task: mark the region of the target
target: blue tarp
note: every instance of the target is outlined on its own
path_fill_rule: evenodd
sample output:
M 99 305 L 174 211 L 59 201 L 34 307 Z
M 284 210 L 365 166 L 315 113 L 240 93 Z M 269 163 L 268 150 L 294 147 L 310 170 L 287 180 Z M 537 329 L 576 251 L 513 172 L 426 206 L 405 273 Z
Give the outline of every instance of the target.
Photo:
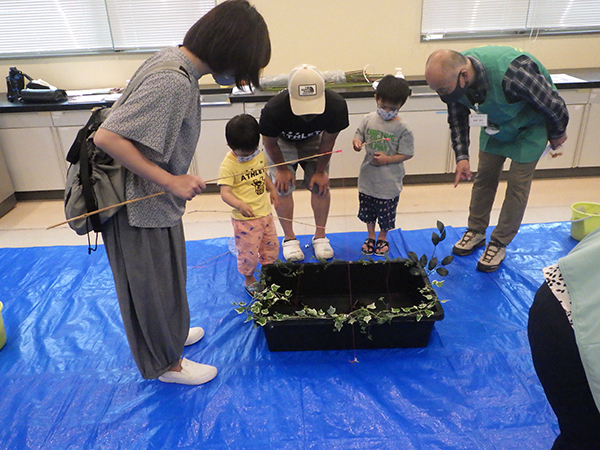
M 0 248 L 0 297 L 8 340 L 0 355 L 0 449 L 329 449 L 520 449 L 549 449 L 559 429 L 533 369 L 526 331 L 528 310 L 535 292 L 543 280 L 541 269 L 555 262 L 577 243 L 570 236 L 568 223 L 524 225 L 507 251 L 507 259 L 496 273 L 484 274 L 474 270 L 482 249 L 466 257 L 456 257 L 438 294 L 444 302 L 445 320 L 436 323 L 427 348 L 269 353 L 263 333 L 235 312 L 232 302 L 247 299 L 228 238 L 188 242 L 188 287 L 192 324 L 204 326 L 207 336 L 198 344 L 185 349 L 184 357 L 218 367 L 218 377 L 204 386 L 192 387 L 142 380 L 132 359 L 123 329 L 110 269 L 103 248 L 89 256 L 85 247 Z M 390 232 L 391 258 L 406 257 L 408 252 L 432 254 L 431 230 Z M 329 234 L 338 259 L 357 260 L 366 233 Z M 446 256 L 465 229 L 447 227 L 448 238 L 438 246 L 437 256 Z M 300 236 L 301 243 L 308 244 L 311 236 Z M 308 259 L 313 250 L 305 248 Z

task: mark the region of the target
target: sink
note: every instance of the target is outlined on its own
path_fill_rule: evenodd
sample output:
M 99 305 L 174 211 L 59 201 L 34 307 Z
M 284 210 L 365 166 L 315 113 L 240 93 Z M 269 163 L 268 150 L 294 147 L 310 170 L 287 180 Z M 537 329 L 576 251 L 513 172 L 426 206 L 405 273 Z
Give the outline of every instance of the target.
M 221 93 L 217 94 L 201 94 L 201 102 L 202 106 L 209 106 L 226 105 L 230 105 L 229 97 L 229 93 Z
M 426 85 L 419 85 L 417 86 L 411 86 L 412 94 L 414 96 L 435 96 L 439 95 L 428 86 Z

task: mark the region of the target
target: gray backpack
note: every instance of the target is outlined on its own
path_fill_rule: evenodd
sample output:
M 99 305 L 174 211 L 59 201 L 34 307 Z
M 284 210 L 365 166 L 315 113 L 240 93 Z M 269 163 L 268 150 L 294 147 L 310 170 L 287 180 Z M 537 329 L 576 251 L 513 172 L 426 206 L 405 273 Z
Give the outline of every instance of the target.
M 166 70 L 176 71 L 190 78 L 185 69 L 174 62 L 166 62 L 153 65 L 138 75 L 131 81 L 122 95 L 112 108 L 104 106 L 92 109 L 92 114 L 86 125 L 80 129 L 69 151 L 66 159 L 71 164 L 67 172 L 66 185 L 64 200 L 65 215 L 68 220 L 121 203 L 125 200 L 125 169 L 110 156 L 94 145 L 93 140 L 95 133 L 112 111 L 123 103 L 142 81 L 145 77 L 155 72 Z M 118 211 L 121 207 L 115 207 L 99 213 L 90 215 L 68 222 L 70 227 L 79 235 L 84 235 L 93 231 L 97 233 L 101 232 L 104 223 Z

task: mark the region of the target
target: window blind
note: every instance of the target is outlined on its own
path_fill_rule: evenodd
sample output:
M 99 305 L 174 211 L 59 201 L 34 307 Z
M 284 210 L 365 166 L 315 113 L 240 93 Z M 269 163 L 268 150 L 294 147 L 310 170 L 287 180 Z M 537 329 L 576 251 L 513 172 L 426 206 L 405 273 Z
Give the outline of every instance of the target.
M 133 50 L 152 50 L 181 43 L 188 29 L 203 15 L 216 5 L 216 0 L 14 0 L 3 2 L 0 11 L 0 57 L 11 57 L 45 55 L 53 54 L 58 55 L 79 54 L 91 52 L 99 52 Z
M 164 46 L 181 44 L 188 29 L 201 17 L 215 6 L 215 1 L 167 0 L 106 0 L 108 12 L 115 50 L 126 50 L 150 48 L 159 48 Z
M 536 32 L 542 33 L 547 32 L 600 32 L 600 2 L 596 0 L 423 0 L 422 10 L 421 39 L 426 40 L 455 38 L 484 37 L 525 34 Z
M 600 27 L 600 2 L 597 0 L 555 0 L 551 1 L 547 0 L 531 0 L 532 5 L 530 14 L 528 18 L 528 27 L 536 29 L 553 29 L 562 28 L 575 30 Z

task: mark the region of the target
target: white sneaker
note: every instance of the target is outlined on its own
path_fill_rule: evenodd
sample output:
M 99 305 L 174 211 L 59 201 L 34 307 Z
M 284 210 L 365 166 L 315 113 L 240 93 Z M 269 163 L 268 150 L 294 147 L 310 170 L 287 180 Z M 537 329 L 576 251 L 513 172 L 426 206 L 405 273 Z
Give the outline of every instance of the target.
M 296 239 L 292 239 L 294 240 L 284 241 L 282 244 L 284 258 L 289 262 L 295 262 L 304 260 L 305 256 L 300 247 L 300 242 Z
M 204 337 L 205 333 L 202 327 L 193 327 L 189 329 L 189 333 L 184 345 L 187 346 L 192 345 L 196 343 Z
M 168 371 L 158 377 L 158 380 L 165 383 L 173 383 L 189 385 L 198 385 L 203 384 L 213 379 L 217 374 L 217 369 L 213 366 L 197 363 L 183 358 L 181 362 L 182 368 L 182 372 Z
M 334 252 L 330 244 L 329 243 L 329 239 L 325 238 L 314 238 L 313 236 L 312 243 L 316 258 L 320 260 L 325 260 L 333 258 Z

